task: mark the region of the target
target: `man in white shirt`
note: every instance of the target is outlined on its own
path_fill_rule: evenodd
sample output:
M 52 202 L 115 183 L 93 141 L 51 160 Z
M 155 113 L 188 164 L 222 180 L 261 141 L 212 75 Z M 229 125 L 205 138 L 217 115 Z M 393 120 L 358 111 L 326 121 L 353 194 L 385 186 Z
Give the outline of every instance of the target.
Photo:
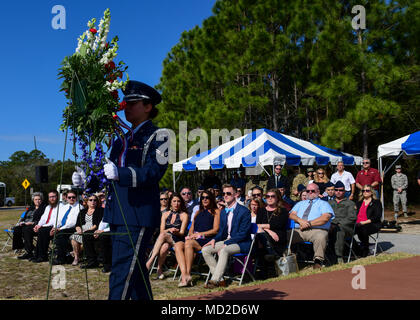
M 34 228 L 34 232 L 38 235 L 36 248 L 35 249 L 35 256 L 30 260 L 36 263 L 44 262 L 48 261 L 48 251 L 49 243 L 52 238 L 50 234 L 52 229 L 56 223 L 57 219 L 57 211 L 61 212 L 65 210 L 66 206 L 59 204 L 59 193 L 55 190 L 53 190 L 48 193 L 48 201 L 49 205 L 45 209 L 44 213 L 38 223 Z
M 57 258 L 53 261 L 53 265 L 59 265 L 67 263 L 67 254 L 69 250 L 69 246 L 70 244 L 69 239 L 71 235 L 75 232 L 75 227 L 80 210 L 80 206 L 77 200 L 77 196 L 75 191 L 70 190 L 67 194 L 67 205 L 64 206 L 64 210 L 59 209 L 59 214 L 57 224 L 57 228 L 53 227 L 50 232 L 50 236 L 53 237 L 56 233 L 55 240 L 55 244 L 57 252 Z
M 237 191 L 236 187 L 231 185 L 224 185 L 222 194 L 226 203 L 226 207 L 221 211 L 220 226 L 218 233 L 212 240 L 203 246 L 202 251 L 203 257 L 210 269 L 212 277 L 206 286 L 207 288 L 222 287 L 226 286 L 223 276 L 230 256 L 239 253 L 248 253 L 251 243 L 251 214 L 247 208 L 237 203 L 235 195 Z M 214 256 L 216 252 L 219 257 L 217 261 Z
M 339 181 L 340 181 L 344 184 L 345 188 L 345 197 L 346 197 L 350 200 L 354 200 L 355 184 L 355 180 L 352 174 L 351 173 L 344 170 L 344 163 L 340 160 L 337 164 L 337 172 L 332 175 L 330 180 L 334 185 Z
M 98 261 L 103 264 L 102 272 L 107 273 L 111 271 L 112 257 L 112 246 L 110 233 L 110 229 L 109 224 L 102 220 L 99 225 L 98 228 L 94 233 L 94 239 L 97 239 L 99 250 L 98 257 Z M 88 238 L 88 241 L 92 241 L 92 238 Z

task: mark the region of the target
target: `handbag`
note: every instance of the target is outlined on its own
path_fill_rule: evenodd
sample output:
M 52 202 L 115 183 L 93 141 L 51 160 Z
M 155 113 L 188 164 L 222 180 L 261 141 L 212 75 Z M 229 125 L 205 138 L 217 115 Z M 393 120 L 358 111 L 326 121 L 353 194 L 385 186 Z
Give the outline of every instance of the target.
M 290 252 L 291 244 L 293 236 L 294 229 L 292 229 L 292 231 L 290 239 L 288 248 L 287 253 L 288 254 L 284 255 L 275 261 L 275 266 L 278 276 L 286 276 L 290 274 L 291 273 L 297 272 L 299 271 L 297 261 L 296 254 Z

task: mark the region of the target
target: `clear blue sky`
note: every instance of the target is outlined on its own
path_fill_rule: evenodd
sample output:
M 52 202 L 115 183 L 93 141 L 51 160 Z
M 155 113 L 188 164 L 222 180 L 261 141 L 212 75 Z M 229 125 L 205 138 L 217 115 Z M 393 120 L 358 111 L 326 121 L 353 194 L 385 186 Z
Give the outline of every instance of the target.
M 77 43 L 77 39 L 87 28 L 87 22 L 94 17 L 99 21 L 107 7 L 111 9 L 111 24 L 108 39 L 112 39 L 115 35 L 119 36 L 119 54 L 115 61 L 123 60 L 129 67 L 127 71 L 131 79 L 143 81 L 153 86 L 159 83 L 162 70 L 162 63 L 170 50 L 178 41 L 182 32 L 202 25 L 202 21 L 212 15 L 212 10 L 215 0 L 119 0 L 92 0 L 88 1 L 74 0 L 37 1 L 26 0 L 22 1 L 5 1 L 1 3 L 0 18 L 0 31 L 1 39 L 0 56 L 2 75 L 0 79 L 0 120 L 0 161 L 8 160 L 11 154 L 20 150 L 28 152 L 34 149 L 34 136 L 36 136 L 37 149 L 42 151 L 49 159 L 62 160 L 64 148 L 64 133 L 59 130 L 66 101 L 59 89 L 61 81 L 57 79 L 58 69 L 63 58 L 74 53 Z M 51 21 L 55 15 L 51 12 L 54 5 L 63 5 L 66 10 L 66 30 L 56 30 L 52 28 Z M 66 152 L 66 159 L 73 158 L 69 147 Z

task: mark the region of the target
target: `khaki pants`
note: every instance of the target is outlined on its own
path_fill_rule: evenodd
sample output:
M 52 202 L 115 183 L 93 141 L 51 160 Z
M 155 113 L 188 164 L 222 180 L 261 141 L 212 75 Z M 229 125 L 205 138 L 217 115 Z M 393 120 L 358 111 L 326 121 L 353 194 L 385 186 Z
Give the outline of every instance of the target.
M 314 251 L 314 259 L 318 259 L 324 262 L 325 258 L 325 251 L 327 246 L 328 234 L 328 230 L 322 229 L 309 229 L 302 231 L 299 229 L 294 229 L 292 243 L 296 243 L 306 241 L 312 242 Z M 290 242 L 290 238 L 292 230 L 288 230 L 288 238 Z
M 218 281 L 222 280 L 228 261 L 229 257 L 234 254 L 240 253 L 240 249 L 239 245 L 235 244 L 229 245 L 224 248 L 224 241 L 220 241 L 216 243 L 214 249 L 211 245 L 203 248 L 202 253 L 204 259 L 207 265 L 209 266 L 212 276 L 211 280 Z M 213 255 L 219 251 L 220 250 L 217 262 Z

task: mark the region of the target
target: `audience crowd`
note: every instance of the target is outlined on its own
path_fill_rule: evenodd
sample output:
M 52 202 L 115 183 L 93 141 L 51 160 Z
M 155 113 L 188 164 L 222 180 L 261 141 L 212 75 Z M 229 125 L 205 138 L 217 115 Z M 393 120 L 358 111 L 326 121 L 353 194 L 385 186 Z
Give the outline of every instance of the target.
M 369 236 L 377 233 L 381 229 L 382 205 L 379 200 L 381 179 L 378 170 L 371 168 L 369 159 L 364 159 L 362 168 L 355 179 L 342 162 L 337 162 L 337 171 L 329 177 L 325 168 L 307 168 L 304 175 L 297 167 L 292 178 L 282 175 L 284 167 L 276 162 L 273 167 L 274 174 L 265 182 L 258 176 L 251 176 L 248 182 L 243 172 L 235 172 L 229 183 L 223 184 L 212 170 L 199 187 L 195 195 L 190 187 L 182 187 L 179 192 L 164 190 L 160 192 L 161 223 L 150 243 L 150 252 L 146 266 L 150 271 L 152 267 L 157 269 L 156 279 L 164 279 L 168 254 L 173 254 L 180 272 L 179 287 L 193 286 L 192 275 L 197 255 L 208 266 L 211 276 L 205 286 L 209 288 L 226 286 L 225 277 L 231 256 L 239 253 L 248 254 L 252 243 L 254 248 L 250 263 L 258 269 L 258 276 L 263 279 L 268 278 L 270 267 L 274 266 L 286 252 L 289 241 L 292 245 L 307 241 L 313 244 L 313 269 L 321 268 L 326 263 L 328 248 L 332 253 L 333 263 L 343 263 L 348 239 L 357 235 L 360 244 L 358 253 L 363 257 L 369 255 Z M 18 258 L 38 263 L 51 260 L 53 265 L 70 264 L 84 268 L 101 268 L 104 273 L 111 272 L 112 251 L 109 225 L 102 220 L 106 199 L 105 193 L 83 194 L 78 198 L 78 192 L 71 190 L 63 192 L 61 200 L 56 190 L 48 192 L 48 198 L 44 201 L 42 193 L 36 192 L 32 194 L 32 204 L 22 216 L 14 228 L 13 239 L 13 250 L 25 250 Z M 392 179 L 396 219 L 401 201 L 405 217 L 407 213 L 406 197 L 407 177 L 401 173 L 401 166 L 396 165 L 396 175 Z

